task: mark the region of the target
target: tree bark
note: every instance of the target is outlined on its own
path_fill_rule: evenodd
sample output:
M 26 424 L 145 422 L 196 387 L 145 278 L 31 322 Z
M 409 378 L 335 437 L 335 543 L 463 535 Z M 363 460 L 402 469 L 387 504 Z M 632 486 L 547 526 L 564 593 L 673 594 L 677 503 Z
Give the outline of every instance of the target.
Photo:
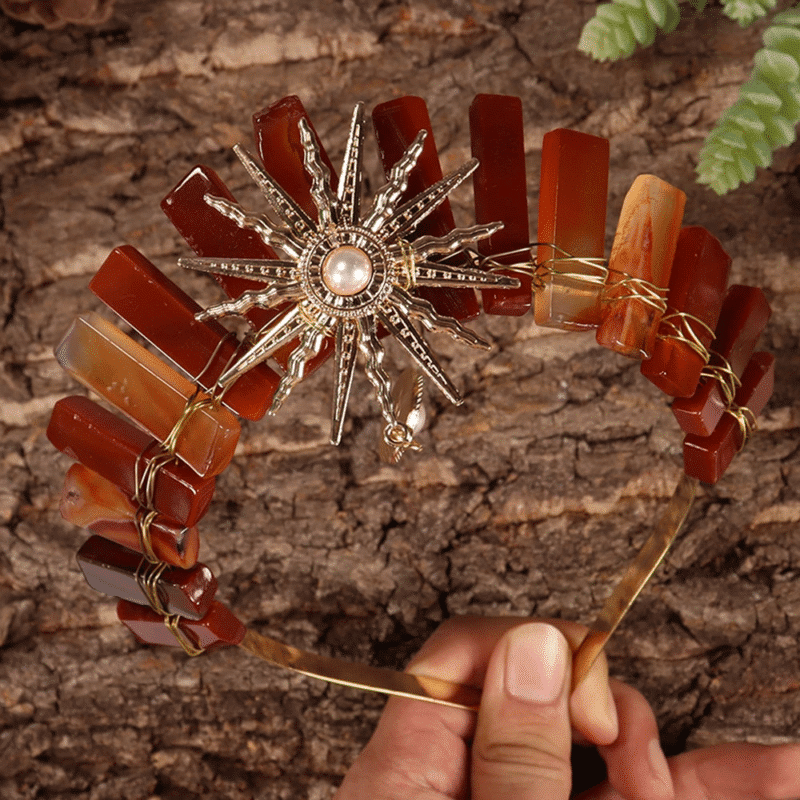
M 327 798 L 371 733 L 384 699 L 306 679 L 265 665 L 236 648 L 191 659 L 178 650 L 141 647 L 116 620 L 113 602 L 86 587 L 73 556 L 86 534 L 61 520 L 57 510 L 68 457 L 55 453 L 44 436 L 50 409 L 58 398 L 82 391 L 58 368 L 51 351 L 76 314 L 101 307 L 86 285 L 112 247 L 131 243 L 205 305 L 220 300 L 214 282 L 176 268 L 187 247 L 159 210 L 159 200 L 198 162 L 215 168 L 247 208 L 260 208 L 258 193 L 229 150 L 235 142 L 251 143 L 250 115 L 287 94 L 300 94 L 335 165 L 340 163 L 352 106 L 415 93 L 427 99 L 445 171 L 469 157 L 468 108 L 476 92 L 518 94 L 523 99 L 533 240 L 542 135 L 555 127 L 574 127 L 612 141 L 607 247 L 627 188 L 637 174 L 651 172 L 687 191 L 686 224 L 704 224 L 734 258 L 732 281 L 763 287 L 774 313 L 760 346 L 777 355 L 776 391 L 753 437 L 718 486 L 704 488 L 674 549 L 608 646 L 613 673 L 637 686 L 655 706 L 667 752 L 729 740 L 788 742 L 800 728 L 800 525 L 800 347 L 799 145 L 782 150 L 753 183 L 722 199 L 694 183 L 693 167 L 703 138 L 746 77 L 764 25 L 742 31 L 712 6 L 701 16 L 687 14 L 676 32 L 621 63 L 598 65 L 576 51 L 579 33 L 595 5 L 574 0 L 500 0 L 492 4 L 355 1 L 124 0 L 105 24 L 50 31 L 1 17 L 0 248 L 3 378 L 0 390 L 0 794 L 5 798 Z M 324 367 L 298 387 L 278 417 L 245 426 L 242 443 L 202 524 L 201 559 L 216 572 L 222 598 L 246 624 L 289 643 L 326 654 L 400 668 L 445 617 L 460 614 L 562 617 L 589 623 L 647 535 L 681 473 L 681 437 L 664 397 L 639 374 L 638 364 L 596 347 L 593 335 L 538 329 L 526 318 L 481 317 L 471 325 L 495 347 L 478 355 L 442 336 L 427 337 L 466 398 L 458 408 L 431 389 L 422 451 L 389 468 L 376 460 L 382 419 L 364 374 L 358 371 L 342 447 L 327 445 L 332 369 Z M 382 182 L 376 148 L 370 142 L 366 168 L 371 192 Z M 457 221 L 469 223 L 471 197 L 467 188 L 453 196 Z M 403 358 L 390 346 L 395 371 Z

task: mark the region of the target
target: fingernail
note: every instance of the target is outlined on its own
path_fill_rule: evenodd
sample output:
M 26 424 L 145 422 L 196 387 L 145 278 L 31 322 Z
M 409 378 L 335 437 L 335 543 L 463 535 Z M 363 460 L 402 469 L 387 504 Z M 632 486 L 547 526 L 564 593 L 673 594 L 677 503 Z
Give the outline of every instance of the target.
M 508 695 L 521 701 L 540 704 L 552 704 L 559 698 L 564 687 L 569 661 L 569 647 L 562 634 L 555 627 L 542 623 L 529 623 L 514 629 L 509 635 L 505 667 L 505 689 Z
M 606 694 L 606 700 L 605 715 L 601 722 L 610 738 L 616 739 L 619 731 L 619 725 L 615 699 L 614 698 L 610 686 L 608 686 Z
M 670 798 L 674 798 L 674 788 L 669 767 L 665 756 L 658 740 L 659 739 L 653 738 L 648 747 L 648 752 L 651 770 L 654 779 L 661 790 L 660 797 Z

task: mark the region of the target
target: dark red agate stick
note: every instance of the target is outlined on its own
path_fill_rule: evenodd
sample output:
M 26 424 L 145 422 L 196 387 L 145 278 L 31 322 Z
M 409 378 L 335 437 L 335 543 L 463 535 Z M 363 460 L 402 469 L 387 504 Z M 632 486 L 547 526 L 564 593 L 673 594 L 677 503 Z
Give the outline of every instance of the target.
M 734 375 L 739 379 L 755 349 L 757 342 L 771 315 L 770 307 L 763 293 L 759 288 L 742 285 L 734 285 L 729 288 L 724 300 L 711 350 L 723 358 Z M 718 379 L 712 378 L 702 381 L 691 398 L 677 398 L 672 405 L 672 410 L 684 433 L 708 437 L 715 429 L 728 405 L 728 401 Z M 719 360 L 712 356 L 711 365 L 719 364 Z
M 160 444 L 144 432 L 116 416 L 85 397 L 73 396 L 61 400 L 55 405 L 47 431 L 48 438 L 56 448 L 118 486 L 130 496 L 136 495 L 137 461 L 140 474 L 155 456 L 162 452 Z M 153 506 L 156 510 L 179 523 L 189 526 L 196 524 L 206 511 L 212 498 L 215 485 L 215 478 L 202 478 L 182 462 L 175 460 L 168 463 L 158 470 L 154 485 Z
M 296 96 L 288 96 L 253 116 L 254 134 L 259 156 L 265 169 L 312 219 L 317 220 L 317 210 L 311 196 L 310 188 L 312 180 L 306 171 L 299 127 L 300 120 L 304 119 L 316 136 L 316 131 L 300 99 Z M 328 337 L 324 342 L 319 353 L 307 362 L 304 374 L 310 374 L 326 361 L 334 350 L 334 338 Z M 297 344 L 296 340 L 276 351 L 272 358 L 286 370 L 289 356 Z M 335 192 L 338 182 L 337 175 L 318 136 L 317 139 L 321 159 L 330 172 L 331 186 Z
M 177 623 L 180 630 L 190 638 L 192 644 L 203 650 L 209 651 L 220 647 L 238 645 L 244 638 L 246 630 L 243 624 L 219 601 L 214 601 L 205 616 L 197 621 L 181 617 Z M 139 605 L 125 600 L 120 600 L 117 607 L 118 618 L 129 628 L 140 643 L 155 645 L 180 646 L 179 642 L 165 624 L 165 618 L 148 607 Z
M 520 98 L 514 96 L 478 94 L 470 106 L 470 125 L 473 156 L 481 163 L 473 175 L 475 211 L 476 223 L 481 224 L 501 221 L 505 226 L 489 238 L 478 242 L 479 253 L 489 256 L 524 248 L 529 244 L 529 230 L 522 104 Z M 528 312 L 532 304 L 530 276 L 506 270 L 500 272 L 519 279 L 520 287 L 513 289 L 481 289 L 484 312 L 492 314 L 520 316 Z M 522 253 L 499 260 L 506 263 L 525 260 L 526 254 Z
M 406 96 L 379 105 L 372 111 L 373 122 L 385 173 L 389 172 L 415 138 L 420 130 L 425 130 L 427 135 L 422 152 L 409 177 L 407 190 L 401 199 L 401 204 L 427 189 L 443 177 L 426 103 L 420 97 Z M 439 313 L 461 320 L 476 318 L 481 311 L 473 289 L 451 289 L 420 287 L 415 291 L 419 296 L 431 302 Z M 416 228 L 416 235 L 443 236 L 454 228 L 455 224 L 449 201 L 446 197 Z
M 675 338 L 675 333 L 690 327 L 704 349 L 709 349 L 718 322 L 729 274 L 731 260 L 717 239 L 703 227 L 690 226 L 682 228 L 679 235 L 671 272 L 666 314 L 661 323 L 651 357 L 641 363 L 641 373 L 668 395 L 675 397 L 691 397 L 696 389 L 706 362 L 702 355 L 688 343 Z M 689 315 L 695 319 L 675 317 L 670 321 L 669 317 L 677 312 Z
M 545 134 L 542 146 L 537 238 L 540 243 L 537 256 L 539 263 L 547 264 L 550 259 L 557 259 L 548 265 L 552 272 L 535 296 L 535 320 L 537 325 L 572 330 L 581 330 L 598 327 L 601 317 L 600 297 L 604 272 L 604 250 L 609 168 L 609 143 L 607 139 L 568 129 L 556 129 Z M 557 262 L 570 256 L 597 260 L 599 267 L 571 260 Z M 595 281 L 580 280 L 582 276 L 593 277 Z
M 197 561 L 199 546 L 199 534 L 197 528 L 184 526 L 158 513 L 151 513 L 146 509 L 136 505 L 124 491 L 97 473 L 78 463 L 71 466 L 66 475 L 60 506 L 61 515 L 67 521 L 137 552 L 143 552 L 139 526 L 143 526 L 155 557 L 160 560 L 185 569 L 193 566 Z
M 733 412 L 724 414 L 711 435 L 704 437 L 691 434 L 684 438 L 684 467 L 686 474 L 707 483 L 714 484 L 721 478 L 744 443 L 744 432 L 735 414 L 744 414 L 745 424 L 751 424 L 762 411 L 771 396 L 774 386 L 774 355 L 760 351 L 752 356 L 742 376 L 742 383 L 736 394 Z
M 211 389 L 233 357 L 237 346 L 223 326 L 214 320 L 199 322 L 193 316 L 203 309 L 132 246 L 123 246 L 113 250 L 90 283 L 90 289 L 105 303 L 149 341 L 181 367 L 205 389 Z M 223 403 L 241 416 L 253 420 L 259 419 L 265 414 L 278 381 L 276 373 L 262 363 L 245 374 L 225 392 Z
M 266 259 L 276 259 L 277 255 L 273 249 L 264 243 L 255 231 L 240 228 L 236 223 L 206 203 L 204 199 L 206 193 L 235 203 L 235 199 L 215 171 L 203 166 L 197 166 L 162 200 L 161 207 L 171 222 L 195 253 L 201 257 Z M 237 298 L 246 290 L 263 288 L 263 283 L 214 273 L 214 277 L 229 297 Z M 253 308 L 244 315 L 255 329 L 260 329 L 274 317 L 274 310 Z
M 128 549 L 99 536 L 92 536 L 82 546 L 75 557 L 89 586 L 99 592 L 142 605 L 152 605 L 145 588 L 148 574 L 156 574 L 150 589 L 169 615 L 176 614 L 199 621 L 208 612 L 217 589 L 217 580 L 206 565 L 198 563 L 188 570 L 170 566 L 162 569 L 157 564 L 149 564 L 140 553 Z

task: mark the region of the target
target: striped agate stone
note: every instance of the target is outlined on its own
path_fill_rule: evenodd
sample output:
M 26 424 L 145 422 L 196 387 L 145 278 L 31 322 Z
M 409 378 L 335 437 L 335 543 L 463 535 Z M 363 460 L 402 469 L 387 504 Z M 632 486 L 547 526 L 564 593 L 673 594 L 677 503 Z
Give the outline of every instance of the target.
M 164 442 L 182 415 L 196 388 L 191 382 L 103 318 L 92 312 L 76 318 L 55 352 L 60 365 L 74 377 L 132 419 L 159 441 Z M 217 475 L 223 471 L 231 460 L 240 432 L 239 422 L 230 412 L 217 404 L 199 408 L 182 431 L 175 445 L 175 454 L 201 476 Z
M 602 321 L 595 334 L 598 344 L 632 358 L 647 358 L 652 353 L 662 313 L 657 307 L 635 295 L 639 294 L 638 288 L 627 283 L 628 279 L 642 280 L 655 287 L 667 289 L 686 199 L 683 192 L 655 176 L 646 174 L 636 177 L 624 200 L 608 265 L 609 271 L 603 295 Z
M 135 521 L 137 514 L 143 511 L 123 490 L 97 473 L 80 464 L 73 464 L 67 472 L 60 505 L 60 513 L 65 520 L 132 550 L 142 552 L 139 530 Z M 154 555 L 160 560 L 185 569 L 193 566 L 197 561 L 199 546 L 199 534 L 196 526 L 186 527 L 156 512 L 149 525 L 149 538 Z

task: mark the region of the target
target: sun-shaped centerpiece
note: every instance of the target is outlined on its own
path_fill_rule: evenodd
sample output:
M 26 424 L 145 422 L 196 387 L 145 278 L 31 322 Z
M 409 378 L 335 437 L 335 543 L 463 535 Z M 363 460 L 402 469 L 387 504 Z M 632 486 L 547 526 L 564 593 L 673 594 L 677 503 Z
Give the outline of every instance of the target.
M 314 134 L 304 118 L 299 124 L 305 169 L 311 179 L 311 195 L 318 214 L 314 221 L 239 144 L 233 150 L 267 199 L 272 215 L 250 214 L 236 203 L 207 194 L 204 201 L 243 228 L 254 230 L 266 244 L 279 250 L 286 258 L 273 260 L 213 258 L 181 258 L 183 267 L 265 282 L 264 288 L 244 292 L 238 299 L 222 302 L 197 314 L 198 320 L 243 314 L 252 308 L 283 308 L 254 336 L 249 346 L 218 379 L 223 388 L 288 343 L 296 340 L 269 412 L 275 413 L 304 374 L 308 361 L 319 352 L 326 337 L 335 337 L 335 376 L 331 438 L 333 445 L 340 441 L 357 355 L 363 353 L 366 373 L 376 391 L 385 423 L 384 439 L 399 450 L 412 444 L 413 432 L 396 409 L 390 379 L 383 366 L 384 350 L 377 336 L 378 322 L 397 339 L 418 365 L 452 402 L 461 403 L 461 397 L 414 324 L 416 319 L 429 331 L 443 331 L 467 345 L 488 349 L 490 345 L 454 319 L 438 313 L 431 303 L 413 294 L 414 287 L 505 288 L 518 286 L 516 279 L 478 269 L 431 259 L 456 255 L 471 243 L 492 235 L 501 223 L 454 229 L 445 236 L 413 236 L 414 228 L 478 167 L 478 161 L 471 160 L 407 202 L 399 204 L 426 139 L 422 130 L 395 165 L 363 217 L 360 210 L 364 121 L 363 104 L 354 109 L 338 190 L 334 192 Z

